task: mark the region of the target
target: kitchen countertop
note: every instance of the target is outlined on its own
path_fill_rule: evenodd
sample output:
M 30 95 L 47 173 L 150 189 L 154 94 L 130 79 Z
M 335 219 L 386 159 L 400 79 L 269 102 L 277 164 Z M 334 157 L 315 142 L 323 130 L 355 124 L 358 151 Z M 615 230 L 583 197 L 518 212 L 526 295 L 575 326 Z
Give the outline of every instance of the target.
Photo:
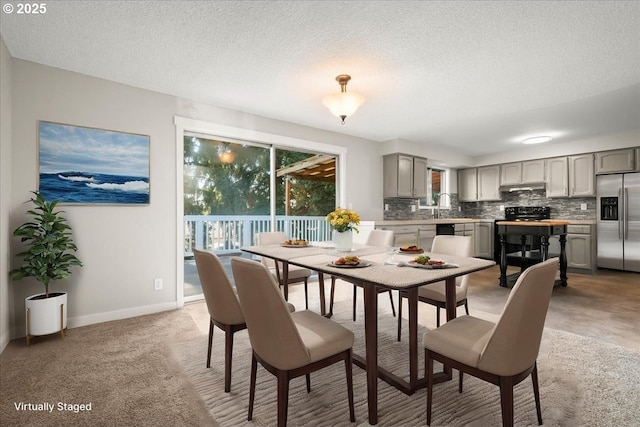
M 439 219 L 409 220 L 385 220 L 361 221 L 361 224 L 369 223 L 375 226 L 405 226 L 416 225 L 449 224 L 464 223 L 487 222 L 493 223 L 496 219 L 478 218 L 441 218 Z M 558 218 L 552 220 L 564 221 L 568 221 L 568 224 L 581 225 L 595 225 L 597 220 L 584 220 L 572 219 Z

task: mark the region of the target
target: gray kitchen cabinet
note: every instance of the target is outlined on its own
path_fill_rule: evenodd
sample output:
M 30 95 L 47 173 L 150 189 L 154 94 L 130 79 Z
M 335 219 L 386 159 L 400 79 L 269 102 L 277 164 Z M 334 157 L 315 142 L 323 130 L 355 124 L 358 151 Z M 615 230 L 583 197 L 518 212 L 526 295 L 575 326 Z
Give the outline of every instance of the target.
M 433 241 L 436 235 L 436 224 L 429 224 L 427 225 L 418 225 L 418 246 L 426 251 L 430 251 L 432 246 Z
M 592 236 L 592 225 L 581 225 L 569 224 L 567 228 L 566 245 L 567 267 L 572 268 L 589 270 L 593 270 L 596 264 L 595 261 L 596 257 L 595 240 Z M 551 236 L 549 239 L 549 253 L 555 256 L 560 253 L 560 248 L 558 236 Z
M 395 153 L 396 154 L 385 155 L 383 159 L 383 197 L 418 198 L 422 198 L 427 197 L 427 159 L 403 154 Z
M 591 152 L 590 154 L 577 155 L 568 157 L 569 165 L 569 197 L 590 197 L 595 196 L 595 183 L 594 160 L 594 156 Z
M 477 200 L 482 201 L 501 200 L 500 187 L 500 165 L 495 165 L 493 166 L 489 166 L 477 168 L 477 184 L 478 188 L 477 193 Z
M 523 184 L 540 183 L 544 182 L 545 176 L 545 163 L 543 159 L 530 161 L 510 163 L 500 165 L 501 176 L 500 181 L 500 185 L 516 185 Z
M 394 233 L 394 246 L 405 246 L 418 245 L 418 225 L 408 225 L 406 226 L 385 226 L 377 227 L 375 228 L 386 230 L 392 230 Z
M 460 202 L 477 201 L 478 199 L 477 174 L 477 168 L 472 168 L 470 169 L 462 169 L 458 171 L 458 198 Z
M 521 183 L 522 175 L 522 162 L 517 162 L 515 163 L 501 164 L 501 172 L 500 185 L 515 185 Z
M 595 152 L 595 174 L 601 174 L 634 171 L 634 157 L 635 155 L 633 147 L 628 149 L 616 150 L 600 152 Z
M 635 148 L 635 170 L 640 170 L 640 148 Z
M 455 235 L 462 236 L 471 236 L 471 249 L 472 253 L 471 256 L 475 256 L 475 244 L 474 240 L 475 236 L 475 228 L 474 223 L 454 223 L 454 231 Z
M 565 157 L 550 158 L 545 160 L 546 166 L 546 196 L 550 198 L 555 197 L 568 197 L 568 159 L 565 155 Z
M 475 257 L 490 259 L 493 259 L 494 253 L 494 222 L 478 222 L 474 224 L 475 230 L 474 236 L 475 250 Z
M 545 162 L 542 158 L 538 160 L 534 160 L 522 162 L 522 184 L 541 183 L 545 181 Z

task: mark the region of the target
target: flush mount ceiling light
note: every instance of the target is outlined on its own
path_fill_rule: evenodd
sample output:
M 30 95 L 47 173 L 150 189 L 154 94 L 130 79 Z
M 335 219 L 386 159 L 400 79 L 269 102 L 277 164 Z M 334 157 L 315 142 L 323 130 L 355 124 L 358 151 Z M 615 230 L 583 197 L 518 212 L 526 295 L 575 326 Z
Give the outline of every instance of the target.
M 333 114 L 341 119 L 344 126 L 346 117 L 353 115 L 361 104 L 362 105 L 365 101 L 364 97 L 355 93 L 347 93 L 346 89 L 347 83 L 351 78 L 348 74 L 337 75 L 336 80 L 340 85 L 342 91 L 338 93 L 334 93 L 323 98 L 323 103 L 331 112 Z
M 535 137 L 528 138 L 522 141 L 523 144 L 533 144 L 544 143 L 549 141 L 553 138 L 549 136 L 537 136 Z

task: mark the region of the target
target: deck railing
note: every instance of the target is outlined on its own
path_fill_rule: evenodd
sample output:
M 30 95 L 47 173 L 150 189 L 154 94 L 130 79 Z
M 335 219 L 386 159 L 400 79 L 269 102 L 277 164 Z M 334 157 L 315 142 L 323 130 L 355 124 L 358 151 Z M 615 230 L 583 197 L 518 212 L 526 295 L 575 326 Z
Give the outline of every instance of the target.
M 210 215 L 205 216 L 197 215 L 184 215 L 184 257 L 193 256 L 193 248 L 209 250 L 219 254 L 239 252 L 241 246 L 255 245 L 255 237 L 257 233 L 271 231 L 269 215 L 259 216 Z M 310 241 L 322 241 L 331 240 L 331 229 L 323 216 L 276 216 L 276 230 L 285 232 L 289 238 L 298 239 L 304 239 Z

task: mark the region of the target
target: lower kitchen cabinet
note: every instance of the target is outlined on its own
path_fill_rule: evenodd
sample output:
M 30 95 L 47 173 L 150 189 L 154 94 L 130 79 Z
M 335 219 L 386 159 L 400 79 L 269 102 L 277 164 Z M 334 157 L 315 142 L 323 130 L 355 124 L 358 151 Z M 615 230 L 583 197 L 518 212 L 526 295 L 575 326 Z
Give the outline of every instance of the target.
M 596 265 L 595 259 L 596 255 L 595 246 L 595 239 L 592 238 L 592 225 L 579 225 L 569 224 L 567 228 L 566 245 L 567 267 L 576 269 L 593 270 Z M 549 253 L 554 255 L 559 254 L 560 248 L 558 236 L 552 236 L 549 240 Z
M 475 257 L 490 259 L 493 259 L 494 255 L 494 222 L 477 222 L 475 225 L 474 241 L 475 247 Z
M 398 247 L 401 246 L 405 246 L 418 245 L 418 225 L 409 225 L 407 226 L 388 226 L 376 227 L 377 229 L 390 230 L 394 231 L 394 246 Z

